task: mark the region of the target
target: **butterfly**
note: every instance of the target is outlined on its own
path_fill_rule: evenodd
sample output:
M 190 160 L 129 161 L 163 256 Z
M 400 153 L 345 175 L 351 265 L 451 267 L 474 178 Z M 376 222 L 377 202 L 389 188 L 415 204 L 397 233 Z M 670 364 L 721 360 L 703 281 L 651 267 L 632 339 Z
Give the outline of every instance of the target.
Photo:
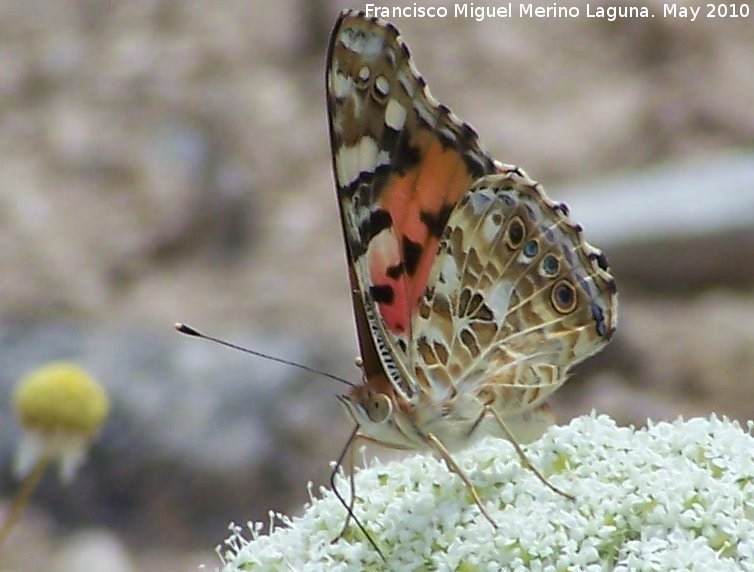
M 356 425 L 350 442 L 360 438 L 395 449 L 436 452 L 463 480 L 483 515 L 495 526 L 468 477 L 454 461 L 452 453 L 489 434 L 511 440 L 524 463 L 549 487 L 565 496 L 530 463 L 519 444 L 537 439 L 554 420 L 544 400 L 565 382 L 572 367 L 605 347 L 617 327 L 617 288 L 603 253 L 582 240 L 582 228 L 570 219 L 567 205 L 550 200 L 540 185 L 519 168 L 493 160 L 479 142 L 475 130 L 432 97 L 397 29 L 391 24 L 348 9 L 339 16 L 330 39 L 326 67 L 326 97 L 333 168 L 358 337 L 363 382 L 338 398 Z

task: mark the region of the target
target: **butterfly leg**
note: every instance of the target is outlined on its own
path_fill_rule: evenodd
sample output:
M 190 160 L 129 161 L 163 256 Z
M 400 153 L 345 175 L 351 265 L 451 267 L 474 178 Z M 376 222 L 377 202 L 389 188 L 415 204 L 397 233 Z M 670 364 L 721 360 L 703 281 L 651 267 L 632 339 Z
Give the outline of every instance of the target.
M 358 427 L 350 437 L 344 449 L 335 466 L 330 478 L 331 487 L 339 501 L 346 508 L 347 514 L 345 521 L 339 533 L 331 542 L 334 543 L 343 537 L 350 523 L 352 517 L 355 519 L 353 511 L 355 504 L 356 496 L 354 474 L 354 448 L 353 444 L 358 437 Z M 346 502 L 336 487 L 335 482 L 335 476 L 344 463 L 346 453 L 348 456 L 348 467 L 350 495 L 350 501 Z
M 495 419 L 505 434 L 507 438 L 513 445 L 524 466 L 535 474 L 536 477 L 546 486 L 556 493 L 571 500 L 575 500 L 574 496 L 562 490 L 550 482 L 534 465 L 528 458 L 515 437 L 499 414 L 493 407 L 488 405 L 485 408 L 480 419 L 490 413 Z
M 427 441 L 444 460 L 451 471 L 455 473 L 460 477 L 472 496 L 475 503 L 484 517 L 492 526 L 497 531 L 498 525 L 489 514 L 483 505 L 481 500 L 473 484 L 465 473 L 452 457 L 441 441 L 429 432 L 426 436 Z
M 359 431 L 360 427 L 356 425 L 334 466 L 333 470 L 330 476 L 330 484 L 334 494 L 341 504 L 346 508 L 347 514 L 344 524 L 340 532 L 332 539 L 331 543 L 335 543 L 343 537 L 352 519 L 365 536 L 368 541 L 384 561 L 386 560 L 384 555 L 376 543 L 360 521 L 355 515 L 353 509 L 355 504 L 356 496 L 354 474 L 354 442 L 363 436 Z M 335 479 L 346 458 L 348 455 L 350 491 L 350 501 L 347 502 L 343 496 L 337 489 Z

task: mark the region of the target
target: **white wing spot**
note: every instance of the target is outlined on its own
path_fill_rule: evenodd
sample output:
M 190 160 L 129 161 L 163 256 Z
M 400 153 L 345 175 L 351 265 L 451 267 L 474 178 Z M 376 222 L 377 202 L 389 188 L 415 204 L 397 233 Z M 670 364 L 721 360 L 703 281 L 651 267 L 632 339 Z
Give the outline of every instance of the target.
M 492 244 L 500 231 L 501 227 L 493 222 L 492 217 L 484 217 L 481 227 L 482 235 L 484 243 L 488 244 Z
M 385 117 L 385 122 L 387 126 L 397 131 L 402 130 L 407 116 L 407 111 L 397 100 L 391 99 L 386 106 Z
M 335 97 L 340 99 L 345 97 L 353 91 L 353 82 L 352 78 L 346 75 L 333 71 L 330 77 L 330 92 L 335 95 Z
M 386 60 L 387 60 L 391 67 L 395 69 L 397 61 L 396 54 L 392 47 L 386 47 L 384 51 L 384 55 Z
M 388 152 L 384 150 L 380 150 L 374 139 L 368 136 L 364 136 L 357 144 L 351 147 L 342 146 L 336 153 L 336 161 L 338 180 L 340 186 L 346 186 L 352 183 L 359 177 L 362 172 L 372 172 L 381 165 L 389 164 L 390 160 Z
M 375 82 L 375 87 L 382 97 L 388 96 L 390 92 L 390 83 L 388 79 L 384 76 L 378 76 Z
M 486 188 L 480 189 L 477 192 L 471 193 L 469 200 L 469 204 L 473 210 L 475 216 L 481 216 L 482 213 L 487 210 L 493 201 L 493 197 L 490 190 Z
M 438 269 L 445 279 L 444 283 L 438 280 L 433 282 L 436 291 L 449 297 L 455 293 L 460 288 L 459 269 L 453 256 L 445 256 L 442 261 L 443 262 L 442 267 Z
M 414 99 L 414 108 L 418 116 L 427 124 L 431 127 L 435 127 L 436 121 L 432 109 L 426 106 L 423 101 L 417 98 L 418 99 Z
M 406 94 L 409 98 L 413 98 L 416 88 L 416 79 L 412 74 L 406 73 L 403 71 L 399 71 L 397 77 L 399 83 L 403 88 Z
M 496 318 L 505 314 L 509 306 L 513 285 L 510 280 L 503 280 L 496 285 L 488 294 L 486 298 L 486 303 L 492 310 Z
M 361 55 L 365 61 L 372 61 L 382 53 L 384 45 L 383 39 L 380 36 L 373 34 L 366 35 L 351 29 L 345 29 L 340 37 L 340 41 L 345 48 L 353 53 Z

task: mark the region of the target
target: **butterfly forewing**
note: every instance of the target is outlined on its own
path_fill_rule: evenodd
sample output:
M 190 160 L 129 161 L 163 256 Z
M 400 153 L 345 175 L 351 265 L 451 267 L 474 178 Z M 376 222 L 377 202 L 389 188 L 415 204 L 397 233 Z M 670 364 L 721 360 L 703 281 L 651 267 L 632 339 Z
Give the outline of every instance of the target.
M 494 163 L 478 144 L 476 133 L 433 99 L 413 64 L 408 49 L 393 26 L 377 22 L 354 13 L 346 13 L 338 20 L 331 39 L 327 71 L 327 99 L 332 155 L 342 221 L 355 297 L 355 305 L 362 304 L 366 324 L 359 327 L 362 353 L 376 352 L 397 390 L 407 397 L 418 392 L 408 348 L 412 338 L 412 320 L 425 289 L 441 235 L 454 206 L 478 177 L 496 170 Z

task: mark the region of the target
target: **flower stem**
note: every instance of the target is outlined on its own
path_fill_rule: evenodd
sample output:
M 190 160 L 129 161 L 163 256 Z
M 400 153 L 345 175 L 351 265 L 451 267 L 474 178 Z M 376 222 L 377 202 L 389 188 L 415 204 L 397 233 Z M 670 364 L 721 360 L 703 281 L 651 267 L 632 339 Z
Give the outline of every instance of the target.
M 12 501 L 10 510 L 5 520 L 0 528 L 0 548 L 29 500 L 32 494 L 37 487 L 50 461 L 49 455 L 43 455 L 37 461 L 32 470 L 24 479 L 18 492 Z

